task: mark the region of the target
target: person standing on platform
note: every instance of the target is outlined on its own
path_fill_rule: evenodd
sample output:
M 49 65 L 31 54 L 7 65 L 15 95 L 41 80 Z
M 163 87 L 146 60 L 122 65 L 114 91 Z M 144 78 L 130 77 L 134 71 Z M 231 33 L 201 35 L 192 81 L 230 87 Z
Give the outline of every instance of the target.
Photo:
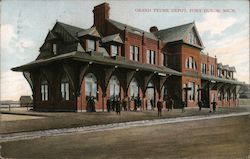
M 174 101 L 172 97 L 170 97 L 169 100 L 168 112 L 171 108 L 171 112 L 173 109 Z
M 216 110 L 216 106 L 218 104 L 214 101 L 210 104 L 212 104 L 213 111 L 215 114 Z
M 158 115 L 158 117 L 162 116 L 162 112 L 163 104 L 161 100 L 160 99 L 157 103 Z
M 185 112 L 186 102 L 184 101 L 181 102 L 182 112 Z
M 199 111 L 201 111 L 203 104 L 201 100 L 199 102 L 198 100 Z
M 125 98 L 122 100 L 122 106 L 125 112 L 126 110 L 127 112 L 127 102 Z
M 108 98 L 107 103 L 107 111 L 110 112 L 111 104 L 110 98 Z
M 121 103 L 119 97 L 118 97 L 116 101 L 116 111 L 117 115 L 121 115 Z

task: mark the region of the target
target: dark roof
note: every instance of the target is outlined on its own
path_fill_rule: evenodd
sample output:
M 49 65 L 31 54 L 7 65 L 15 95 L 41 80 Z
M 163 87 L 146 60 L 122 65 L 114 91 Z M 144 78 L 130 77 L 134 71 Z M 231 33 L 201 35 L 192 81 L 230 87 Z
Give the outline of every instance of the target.
M 197 36 L 201 44 L 202 49 L 204 47 L 200 37 L 197 30 L 194 22 L 191 23 L 189 23 L 173 27 L 161 30 L 154 32 L 155 36 L 163 41 L 167 43 L 167 42 L 182 41 L 180 40 L 184 41 L 185 35 L 186 37 L 188 33 L 193 27 L 196 30 Z
M 222 69 L 225 70 L 229 70 L 229 65 L 222 65 Z
M 229 71 L 236 72 L 236 70 L 234 66 L 230 67 L 229 66 Z
M 211 81 L 212 80 L 213 81 L 225 83 L 234 84 L 241 85 L 244 83 L 242 82 L 241 82 L 234 80 L 222 78 L 212 76 L 208 76 L 203 74 L 202 76 L 201 74 L 201 78 L 205 80 L 210 80 Z
M 219 69 L 222 69 L 222 63 L 218 63 L 217 66 Z
M 114 42 L 123 43 L 123 42 L 119 34 L 113 34 L 115 35 L 110 35 L 103 38 L 102 39 L 103 44 L 104 43 L 112 41 Z
M 162 40 L 166 42 L 170 42 L 175 41 L 183 40 L 185 35 L 186 35 L 186 32 L 194 26 L 194 23 L 187 23 L 189 24 L 184 24 L 182 25 L 169 28 L 157 31 L 158 32 L 154 32 L 155 35 Z
M 81 31 L 84 31 L 85 29 L 74 26 L 60 22 L 57 22 L 57 24 L 58 24 L 64 28 L 70 35 L 76 38 L 77 38 L 77 33 Z
M 125 28 L 126 28 L 128 32 L 136 34 L 139 34 L 141 37 L 143 34 L 143 32 L 145 36 L 149 38 L 154 40 L 158 40 L 153 33 L 148 32 L 134 27 L 126 24 L 121 23 L 111 19 L 107 19 L 108 21 L 109 22 L 119 29 L 120 30 L 125 30 Z

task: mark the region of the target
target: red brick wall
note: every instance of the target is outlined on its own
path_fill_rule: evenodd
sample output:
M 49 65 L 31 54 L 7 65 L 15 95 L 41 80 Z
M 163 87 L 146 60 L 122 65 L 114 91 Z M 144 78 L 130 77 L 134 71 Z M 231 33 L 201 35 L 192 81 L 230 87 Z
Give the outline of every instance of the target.
M 207 68 L 206 75 L 210 75 L 210 65 L 213 65 L 214 67 L 214 72 L 216 73 L 213 75 L 217 77 L 217 59 L 213 57 L 203 54 L 201 54 L 201 63 L 205 63 L 207 66 Z
M 200 49 L 187 45 L 183 44 L 181 48 L 181 58 L 182 68 L 182 72 L 184 73 L 188 71 L 195 72 L 193 73 L 198 73 L 199 76 L 201 71 L 199 71 L 201 66 Z M 197 69 L 196 70 L 187 68 L 185 67 L 186 63 L 186 61 L 189 57 L 193 57 L 196 62 Z

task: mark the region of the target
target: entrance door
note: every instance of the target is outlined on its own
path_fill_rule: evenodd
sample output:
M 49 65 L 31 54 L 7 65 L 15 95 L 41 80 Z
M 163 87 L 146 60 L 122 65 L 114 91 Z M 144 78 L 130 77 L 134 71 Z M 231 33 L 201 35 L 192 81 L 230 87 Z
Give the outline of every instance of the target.
M 152 110 L 153 109 L 153 105 L 151 105 L 155 103 L 155 94 L 154 87 L 153 83 L 150 82 L 147 87 L 146 94 L 147 106 L 147 110 Z

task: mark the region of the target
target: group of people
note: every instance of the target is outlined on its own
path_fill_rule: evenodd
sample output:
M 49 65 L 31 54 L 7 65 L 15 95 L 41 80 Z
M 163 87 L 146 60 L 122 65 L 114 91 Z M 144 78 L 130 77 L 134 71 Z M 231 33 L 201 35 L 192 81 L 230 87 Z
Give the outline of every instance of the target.
M 122 107 L 125 109 L 123 110 L 127 110 L 126 106 L 127 104 L 126 105 L 126 101 L 124 98 L 121 103 L 120 98 L 119 96 L 116 96 L 112 98 L 108 98 L 107 103 L 107 110 L 108 112 L 112 111 L 116 111 L 117 115 L 120 115 L 121 113 L 121 105 L 122 103 Z
M 115 97 L 108 98 L 107 103 L 107 112 L 114 111 L 119 115 L 121 114 L 121 110 L 123 109 L 124 111 L 131 110 L 130 107 L 130 103 L 129 105 L 126 99 L 124 99 L 121 101 L 119 96 L 115 96 Z M 95 100 L 93 96 L 89 96 L 88 98 L 87 96 L 87 111 L 90 112 L 95 112 Z M 166 103 L 166 109 L 168 109 L 168 111 L 173 110 L 174 106 L 174 100 L 171 96 L 167 98 Z M 135 97 L 128 101 L 134 101 L 134 111 L 137 111 L 138 108 L 140 108 L 142 103 L 140 98 L 139 97 Z M 158 100 L 157 103 L 158 116 L 162 116 L 163 102 L 163 100 Z M 199 108 L 200 112 L 203 106 L 204 107 L 205 107 L 206 101 L 199 100 L 197 104 Z M 213 112 L 216 112 L 216 108 L 217 104 L 214 100 L 213 102 L 211 102 L 212 107 L 210 107 L 210 113 L 211 113 L 213 109 Z M 182 112 L 185 112 L 185 107 L 187 107 L 187 103 L 185 101 L 181 101 L 181 104 Z M 152 108 L 154 108 L 154 102 L 155 101 L 151 100 L 150 101 Z
M 211 101 L 210 111 L 209 112 L 211 113 L 213 109 L 213 112 L 217 112 L 216 111 L 217 102 L 213 101 L 212 103 Z M 200 110 L 201 112 L 202 107 L 205 107 L 206 103 L 206 101 L 203 101 L 202 100 L 198 101 L 199 112 Z M 212 106 L 212 107 L 211 108 L 211 106 Z
M 126 99 L 124 99 L 121 101 L 119 96 L 114 96 L 116 97 L 111 97 L 107 99 L 107 104 L 106 102 L 107 110 L 108 112 L 112 111 L 116 111 L 117 115 L 120 115 L 122 108 L 124 111 L 131 110 L 130 105 L 130 103 L 129 105 Z M 137 111 L 137 109 L 141 107 L 141 99 L 138 97 L 134 97 L 129 101 L 134 101 L 134 107 L 133 111 Z

